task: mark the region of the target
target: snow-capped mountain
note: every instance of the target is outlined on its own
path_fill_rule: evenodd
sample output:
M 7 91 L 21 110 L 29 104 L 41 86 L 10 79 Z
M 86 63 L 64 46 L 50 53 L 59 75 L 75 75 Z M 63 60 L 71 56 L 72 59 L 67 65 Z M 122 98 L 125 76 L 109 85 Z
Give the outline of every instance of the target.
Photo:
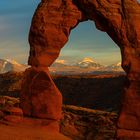
M 91 58 L 86 58 L 88 57 L 84 58 L 80 63 L 79 61 L 76 65 L 80 67 L 81 68 L 92 68 L 97 70 L 103 68 L 104 66 L 96 62 Z
M 7 60 L 0 59 L 0 73 L 5 73 L 11 71 L 17 71 L 15 72 L 23 71 L 29 66 L 20 64 L 14 60 L 6 59 Z
M 101 72 L 105 71 L 116 72 L 122 72 L 123 70 L 121 66 L 121 64 L 120 62 L 118 63 L 106 66 L 100 64 L 96 62 L 91 58 L 86 58 L 88 57 L 84 58 L 82 61 L 75 63 L 69 63 L 64 60 L 56 60 L 50 68 L 49 68 L 51 72 L 61 72 L 74 73 L 72 72 L 77 73 L 88 73 L 96 71 Z M 6 60 L 0 59 L 0 73 L 5 73 L 10 71 L 14 71 L 18 72 L 23 71 L 27 68 L 29 67 L 26 65 L 19 64 L 19 63 L 13 60 L 7 59 Z
M 94 59 L 88 58 L 84 58 L 82 61 L 74 63 L 67 62 L 63 60 L 59 60 L 55 61 L 53 65 L 49 68 L 51 73 L 56 74 L 64 75 L 75 74 L 101 74 L 105 73 L 103 74 L 112 73 L 120 73 L 124 72 L 121 66 L 121 63 L 120 62 L 115 64 L 104 66 L 106 65 L 102 65 L 93 60 Z
M 65 60 L 59 60 L 59 59 L 55 61 L 51 66 L 52 67 L 65 67 L 66 65 Z
M 121 62 L 107 66 L 106 67 L 106 71 L 123 71 L 122 67 L 121 66 Z
M 54 68 L 59 71 L 61 68 L 61 71 L 70 70 L 68 71 L 76 70 L 76 71 L 80 69 L 80 70 L 84 70 L 85 69 L 87 71 L 123 71 L 122 67 L 121 66 L 121 62 L 109 65 L 106 66 L 99 63 L 98 63 L 91 58 L 86 57 L 86 59 L 85 57 L 82 61 L 75 63 L 66 63 L 65 60 L 59 60 L 55 61 L 51 67 L 52 68 Z

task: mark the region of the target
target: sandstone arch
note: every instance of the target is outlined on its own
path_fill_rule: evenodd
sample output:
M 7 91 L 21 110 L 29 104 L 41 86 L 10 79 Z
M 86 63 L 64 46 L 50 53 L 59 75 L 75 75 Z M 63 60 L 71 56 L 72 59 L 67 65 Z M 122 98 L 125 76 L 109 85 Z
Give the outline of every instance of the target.
M 96 27 L 100 30 L 105 32 L 117 43 L 121 50 L 122 60 L 122 66 L 127 74 L 128 81 L 124 89 L 125 95 L 121 112 L 118 122 L 118 138 L 136 139 L 140 139 L 140 101 L 140 49 L 140 7 L 139 3 L 135 0 L 42 0 L 37 9 L 33 18 L 29 36 L 30 50 L 29 63 L 32 67 L 26 71 L 26 75 L 23 83 L 21 97 L 22 102 L 21 103 L 25 116 L 26 115 L 42 118 L 47 118 L 57 120 L 59 120 L 61 116 L 61 106 L 62 102 L 61 95 L 51 79 L 47 67 L 51 65 L 58 56 L 61 49 L 67 41 L 71 30 L 80 22 L 84 21 L 89 19 L 95 21 Z M 46 97 L 47 101 L 43 99 Z

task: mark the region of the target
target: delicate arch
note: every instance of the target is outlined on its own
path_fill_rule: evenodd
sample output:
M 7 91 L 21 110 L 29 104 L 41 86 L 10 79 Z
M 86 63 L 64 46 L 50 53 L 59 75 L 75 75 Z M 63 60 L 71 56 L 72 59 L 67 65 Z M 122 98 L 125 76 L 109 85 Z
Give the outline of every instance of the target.
M 122 137 L 122 135 L 127 135 L 123 133 L 125 129 L 128 135 L 132 135 L 128 132 L 131 130 L 136 131 L 140 131 L 140 111 L 139 112 L 140 105 L 139 101 L 140 87 L 139 88 L 140 80 L 140 25 L 139 27 L 140 19 L 140 6 L 136 0 L 42 0 L 37 9 L 33 18 L 29 36 L 30 50 L 29 65 L 43 71 L 49 66 L 53 63 L 58 56 L 62 47 L 64 46 L 68 39 L 70 32 L 78 23 L 89 19 L 95 21 L 96 27 L 100 30 L 106 32 L 118 45 L 121 49 L 122 61 L 122 66 L 126 72 L 129 84 L 125 88 L 125 96 L 123 106 L 120 117 L 118 123 L 118 137 Z M 139 133 L 139 139 L 140 137 L 140 132 Z

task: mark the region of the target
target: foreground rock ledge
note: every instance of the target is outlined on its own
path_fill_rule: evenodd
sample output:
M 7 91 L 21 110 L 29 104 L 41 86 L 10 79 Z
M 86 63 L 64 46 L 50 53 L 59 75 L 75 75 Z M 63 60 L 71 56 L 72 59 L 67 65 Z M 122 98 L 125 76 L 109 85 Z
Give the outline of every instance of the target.
M 61 136 L 63 133 L 66 137 L 67 136 L 73 140 L 86 140 L 84 139 L 93 140 L 101 139 L 106 140 L 110 140 L 114 138 L 116 129 L 116 125 L 117 116 L 119 116 L 115 113 L 107 112 L 103 111 L 95 110 L 79 107 L 67 105 L 63 105 L 63 116 L 60 122 L 52 120 L 46 119 L 40 119 L 28 117 L 23 117 L 23 113 L 21 109 L 18 107 L 19 105 L 20 100 L 19 99 L 6 96 L 1 96 L 3 97 L 0 97 L 0 125 L 3 129 L 2 133 L 1 138 L 5 137 L 5 133 L 7 134 L 15 140 L 15 136 L 18 135 L 19 137 L 19 131 L 15 131 L 15 129 L 20 129 L 24 131 L 24 137 L 28 137 L 34 138 L 38 135 L 39 138 L 43 140 L 47 140 L 43 137 L 43 138 L 38 134 L 42 133 L 42 134 L 46 132 L 46 137 L 48 136 L 49 137 L 53 132 L 54 134 L 55 139 L 56 138 L 59 131 L 59 125 L 60 127 Z M 36 135 L 32 135 L 32 132 L 29 136 L 27 130 L 33 132 L 31 131 L 37 132 Z M 5 101 L 6 102 L 1 102 L 1 101 Z
M 94 21 L 98 29 L 107 33 L 121 49 L 122 61 L 122 66 L 127 74 L 128 81 L 125 87 L 125 96 L 123 102 L 123 106 L 120 115 L 118 123 L 118 128 L 131 131 L 140 131 L 140 75 L 140 5 L 137 0 L 70 0 L 42 0 L 37 9 L 35 13 L 33 18 L 29 38 L 30 48 L 29 65 L 33 66 L 26 74 L 27 76 L 24 81 L 23 84 L 21 100 L 22 100 L 21 105 L 23 109 L 25 115 L 27 115 L 41 118 L 45 118 L 60 119 L 61 109 L 60 110 L 61 102 L 61 98 L 59 92 L 53 83 L 48 72 L 46 72 L 47 67 L 51 65 L 59 55 L 61 49 L 66 43 L 70 34 L 70 31 L 77 26 L 79 22 L 90 20 Z M 135 140 L 137 138 L 130 136 L 131 139 Z M 119 135 L 121 133 L 117 133 L 120 140 L 121 139 Z M 44 67 L 42 72 L 37 70 L 42 69 Z M 129 135 L 126 135 L 126 138 L 129 138 Z M 125 137 L 125 132 L 123 138 Z
M 1 135 L 0 139 L 3 140 L 26 140 L 24 139 L 29 140 L 37 140 L 35 139 L 42 140 L 56 140 L 57 137 L 57 140 L 71 140 L 71 139 L 57 132 L 47 130 L 44 128 L 39 127 L 35 126 L 25 126 L 24 124 L 20 125 L 15 125 L 9 124 L 11 125 L 0 124 L 0 129 Z

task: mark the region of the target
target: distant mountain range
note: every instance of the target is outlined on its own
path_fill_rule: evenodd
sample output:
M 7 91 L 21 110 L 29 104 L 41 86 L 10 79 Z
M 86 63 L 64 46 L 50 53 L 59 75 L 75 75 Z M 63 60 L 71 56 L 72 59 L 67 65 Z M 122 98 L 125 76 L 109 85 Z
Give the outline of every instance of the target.
M 91 73 L 96 71 L 97 72 L 102 72 L 106 71 L 111 72 L 123 72 L 120 61 L 119 63 L 118 63 L 106 66 L 102 65 L 99 63 L 90 58 L 85 58 L 79 62 L 70 64 L 67 63 L 66 64 L 64 60 L 58 60 L 54 62 L 50 68 L 51 73 L 58 73 L 62 74 L 67 73 L 65 74 L 72 73 Z M 0 59 L 0 73 L 4 73 L 10 71 L 17 71 L 15 72 L 23 71 L 29 66 L 21 64 L 13 60 L 8 59 L 6 60 Z
M 67 64 L 63 62 L 65 61 L 60 60 L 55 62 L 51 67 L 56 68 L 58 71 L 60 68 L 64 68 L 64 70 L 68 67 L 70 69 L 74 68 L 85 69 L 88 71 L 88 70 L 97 71 L 123 71 L 122 67 L 121 66 L 121 62 L 119 62 L 115 64 L 108 65 L 106 66 L 99 63 L 95 61 L 91 58 L 85 57 L 87 58 L 85 58 L 79 62 L 72 64 Z
M 0 73 L 5 73 L 10 71 L 14 71 L 18 72 L 23 71 L 29 66 L 21 64 L 20 64 L 14 60 L 6 59 L 7 60 L 0 59 Z
M 93 59 L 89 58 L 85 58 L 80 62 L 79 62 L 74 66 L 77 66 L 81 68 L 92 68 L 96 70 L 98 70 L 104 68 L 104 66 L 94 61 Z

